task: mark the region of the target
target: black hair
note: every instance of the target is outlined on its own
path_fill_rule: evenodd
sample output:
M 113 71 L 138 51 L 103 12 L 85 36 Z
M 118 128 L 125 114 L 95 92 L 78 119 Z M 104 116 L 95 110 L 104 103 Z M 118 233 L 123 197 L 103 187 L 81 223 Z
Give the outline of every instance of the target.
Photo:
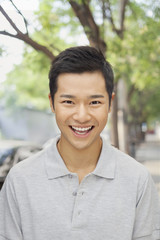
M 110 104 L 112 96 L 113 89 L 113 85 L 114 77 L 112 68 L 110 64 L 105 58 L 101 51 L 89 46 L 80 46 L 76 47 L 72 47 L 65 50 L 60 53 L 52 62 L 49 74 L 49 84 L 50 92 L 52 100 L 54 107 L 54 96 L 57 91 L 58 86 L 57 85 L 57 80 L 59 75 L 63 73 L 77 73 L 90 72 L 99 71 L 103 74 L 107 91 L 109 96 L 109 104 Z

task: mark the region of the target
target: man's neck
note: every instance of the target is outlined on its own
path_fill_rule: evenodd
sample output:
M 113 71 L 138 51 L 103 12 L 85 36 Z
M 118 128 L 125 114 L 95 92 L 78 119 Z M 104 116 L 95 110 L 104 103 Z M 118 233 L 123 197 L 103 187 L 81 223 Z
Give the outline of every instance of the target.
M 96 142 L 93 143 L 90 147 L 83 149 L 77 149 L 72 146 L 69 144 L 63 144 L 61 140 L 58 142 L 57 147 L 60 154 L 66 166 L 70 172 L 78 173 L 80 183 L 82 179 L 88 174 L 94 170 L 97 164 L 101 151 L 102 145 L 102 141 L 100 137 Z

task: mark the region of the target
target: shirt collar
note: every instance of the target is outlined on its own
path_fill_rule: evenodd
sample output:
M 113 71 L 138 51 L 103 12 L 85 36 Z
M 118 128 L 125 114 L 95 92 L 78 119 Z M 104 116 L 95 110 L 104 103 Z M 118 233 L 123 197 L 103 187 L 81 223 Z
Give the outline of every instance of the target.
M 107 142 L 103 136 L 102 138 L 102 148 L 101 152 L 97 165 L 95 169 L 92 173 L 93 174 L 98 176 L 101 177 L 109 179 L 113 179 L 115 178 L 116 168 L 117 154 L 115 152 L 115 148 L 113 147 L 108 143 Z
M 59 140 L 59 136 L 57 136 L 57 137 L 53 139 L 51 144 L 50 145 L 46 147 L 45 154 L 45 166 L 48 178 L 48 179 L 52 179 L 60 177 L 71 174 L 71 173 L 67 168 L 59 153 L 57 149 L 57 141 Z M 91 173 L 97 176 L 110 179 L 114 179 L 115 177 L 116 163 L 116 155 L 118 155 L 114 153 L 113 147 L 108 144 L 104 138 L 103 136 L 102 139 L 102 143 L 103 141 L 100 157 L 97 164 L 95 170 Z
M 61 136 L 58 136 L 54 138 L 49 146 L 46 147 L 45 164 L 47 174 L 48 178 L 48 179 L 52 179 L 64 176 L 70 174 L 70 173 L 66 166 L 57 149 L 57 143 L 60 137 Z

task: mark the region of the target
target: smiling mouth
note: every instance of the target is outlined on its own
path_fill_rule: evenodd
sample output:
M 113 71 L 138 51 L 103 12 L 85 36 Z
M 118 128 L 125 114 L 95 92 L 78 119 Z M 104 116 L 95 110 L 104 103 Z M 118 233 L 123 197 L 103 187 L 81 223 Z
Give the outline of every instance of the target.
M 86 136 L 94 127 L 95 126 L 86 127 L 82 127 L 84 128 L 78 127 L 70 126 L 71 130 L 77 135 Z

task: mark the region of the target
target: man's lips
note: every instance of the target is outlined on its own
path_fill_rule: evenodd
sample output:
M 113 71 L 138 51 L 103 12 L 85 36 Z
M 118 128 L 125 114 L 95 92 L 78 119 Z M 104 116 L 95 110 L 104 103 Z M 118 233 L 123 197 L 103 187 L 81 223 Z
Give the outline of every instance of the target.
M 91 131 L 94 127 L 95 126 L 83 127 L 70 126 L 70 127 L 74 133 L 81 135 L 85 135 Z

